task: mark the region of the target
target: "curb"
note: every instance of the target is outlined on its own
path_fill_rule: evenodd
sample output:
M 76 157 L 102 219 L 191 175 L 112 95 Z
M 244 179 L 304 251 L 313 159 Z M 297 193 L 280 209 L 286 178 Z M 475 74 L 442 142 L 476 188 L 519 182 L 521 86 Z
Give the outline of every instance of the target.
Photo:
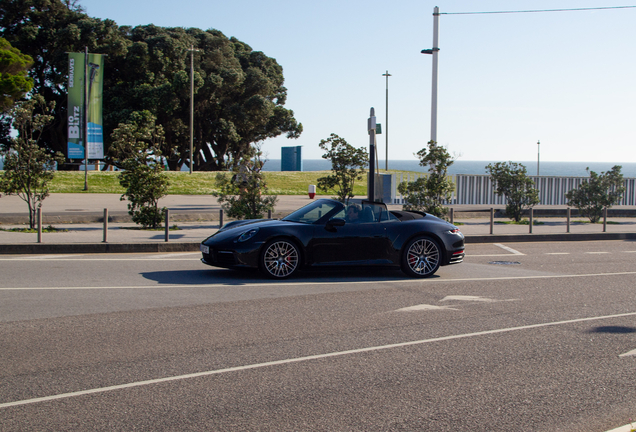
M 558 233 L 554 234 L 509 234 L 469 235 L 465 236 L 465 243 L 482 243 L 505 242 L 513 243 L 528 242 L 555 242 L 578 241 L 624 240 L 636 240 L 636 233 Z
M 138 243 L 56 243 L 0 244 L 0 254 L 81 254 L 100 253 L 150 253 L 189 252 L 200 251 L 200 242 L 161 242 L 146 243 L 140 242 Z M 619 240 L 636 240 L 636 233 L 601 233 L 571 234 L 526 234 L 488 235 L 473 235 L 465 236 L 465 244 L 488 243 L 552 242 Z
M 168 242 L 160 243 L 85 243 L 57 244 L 36 243 L 24 244 L 4 244 L 0 245 L 0 255 L 5 254 L 77 254 L 106 253 L 150 253 L 185 252 L 200 251 L 200 242 Z

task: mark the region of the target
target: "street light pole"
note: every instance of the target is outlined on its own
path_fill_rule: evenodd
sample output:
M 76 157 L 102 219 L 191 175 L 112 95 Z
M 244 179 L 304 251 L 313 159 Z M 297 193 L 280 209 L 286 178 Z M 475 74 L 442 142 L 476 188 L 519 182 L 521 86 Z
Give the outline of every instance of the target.
M 198 49 L 194 49 L 192 44 L 191 47 L 188 51 L 190 51 L 191 55 L 191 89 L 190 112 L 190 171 L 189 171 L 191 175 L 193 172 L 194 159 L 193 144 L 193 124 L 194 106 L 193 102 L 194 88 L 194 76 L 193 59 L 193 55 L 194 51 L 201 51 Z
M 433 15 L 434 17 L 433 42 L 433 48 L 422 50 L 421 53 L 428 54 L 432 54 L 433 58 L 432 65 L 432 85 L 431 108 L 431 141 L 437 142 L 437 98 L 438 76 L 438 55 L 439 49 L 438 45 L 439 25 L 439 7 L 435 6 Z
M 537 176 L 539 176 L 540 170 L 540 142 L 538 139 L 537 146 L 538 144 L 537 162 Z
M 389 74 L 387 69 L 385 74 L 381 75 L 386 77 L 386 116 L 385 135 L 386 143 L 385 164 L 385 170 L 388 171 L 388 79 L 391 74 Z

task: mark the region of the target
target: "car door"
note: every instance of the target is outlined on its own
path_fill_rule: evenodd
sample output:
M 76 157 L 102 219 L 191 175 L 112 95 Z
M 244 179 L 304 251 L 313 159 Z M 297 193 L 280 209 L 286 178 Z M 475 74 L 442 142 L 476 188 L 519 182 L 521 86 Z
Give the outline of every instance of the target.
M 380 222 L 380 213 L 373 212 L 373 208 L 363 205 L 361 221 L 357 223 L 345 223 L 341 226 L 328 222 L 316 230 L 312 244 L 312 255 L 311 260 L 314 265 L 350 265 L 381 264 L 388 263 L 386 255 L 388 242 L 385 224 Z M 331 221 L 338 220 L 343 221 L 344 214 L 337 214 Z

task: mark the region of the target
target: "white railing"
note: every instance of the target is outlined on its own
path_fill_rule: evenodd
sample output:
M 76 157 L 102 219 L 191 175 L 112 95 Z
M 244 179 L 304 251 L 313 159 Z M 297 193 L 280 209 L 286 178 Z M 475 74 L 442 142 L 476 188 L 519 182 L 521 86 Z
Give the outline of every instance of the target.
M 451 177 L 456 186 L 451 201 L 445 204 L 499 205 L 505 205 L 506 201 L 505 196 L 496 195 L 491 177 L 487 175 L 467 175 L 459 174 Z M 571 190 L 579 187 L 581 183 L 588 181 L 588 177 L 530 176 L 539 192 L 540 205 L 567 205 L 566 195 Z M 419 174 L 415 173 L 400 174 L 392 174 L 391 183 L 392 190 L 391 197 L 393 204 L 403 204 L 403 198 L 396 187 L 403 181 L 412 182 L 418 178 L 426 176 L 426 173 Z M 636 205 L 636 178 L 624 178 L 625 191 L 621 200 L 617 205 Z

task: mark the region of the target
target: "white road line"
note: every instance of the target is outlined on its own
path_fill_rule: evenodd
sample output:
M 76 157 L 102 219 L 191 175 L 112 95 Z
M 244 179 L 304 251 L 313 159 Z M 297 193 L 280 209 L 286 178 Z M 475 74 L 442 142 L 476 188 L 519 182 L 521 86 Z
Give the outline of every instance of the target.
M 469 254 L 465 256 L 465 260 L 466 258 L 481 257 L 510 257 L 510 256 L 509 252 L 508 254 L 487 254 L 479 255 Z
M 154 257 L 149 257 L 139 258 L 135 257 L 125 258 L 76 258 L 70 259 L 57 257 L 55 258 L 38 257 L 26 258 L 19 257 L 21 258 L 0 258 L 0 261 L 36 261 L 40 260 L 53 261 L 150 261 L 154 260 L 171 261 L 196 261 L 192 258 L 176 258 Z
M 322 359 L 338 357 L 349 355 L 421 345 L 430 343 L 447 341 L 526 330 L 562 325 L 609 319 L 631 316 L 635 316 L 636 312 L 627 313 L 543 323 L 498 329 L 455 335 L 377 346 L 307 356 L 227 368 L 188 374 L 166 377 L 80 391 L 22 400 L 0 404 L 0 409 L 9 407 L 33 404 L 70 398 L 92 394 L 96 394 L 156 384 L 210 376 L 280 365 L 284 365 Z
M 166 289 L 235 287 L 239 288 L 250 287 L 277 286 L 276 287 L 290 286 L 294 288 L 299 286 L 326 285 L 342 285 L 342 280 L 337 281 L 321 282 L 290 282 L 274 281 L 265 283 L 261 282 L 253 283 L 242 283 L 192 284 L 154 285 L 93 287 L 91 286 L 65 287 L 0 287 L 0 291 L 58 290 L 104 290 L 111 289 L 115 290 L 124 289 Z M 611 273 L 552 275 L 496 277 L 477 278 L 433 279 L 408 279 L 364 281 L 347 281 L 346 284 L 398 284 L 403 285 L 408 283 L 421 284 L 485 281 L 524 280 L 575 278 L 594 277 L 615 276 L 636 275 L 636 272 L 617 272 Z
M 620 354 L 619 357 L 636 356 L 636 349 L 635 349 L 623 354 Z
M 506 246 L 505 245 L 496 243 L 494 245 L 512 253 L 516 255 L 526 255 L 516 250 Z
M 424 304 L 419 304 L 421 305 L 417 305 L 399 309 L 394 311 L 397 312 L 411 312 L 415 311 L 434 310 L 458 310 L 449 306 L 440 306 Z

